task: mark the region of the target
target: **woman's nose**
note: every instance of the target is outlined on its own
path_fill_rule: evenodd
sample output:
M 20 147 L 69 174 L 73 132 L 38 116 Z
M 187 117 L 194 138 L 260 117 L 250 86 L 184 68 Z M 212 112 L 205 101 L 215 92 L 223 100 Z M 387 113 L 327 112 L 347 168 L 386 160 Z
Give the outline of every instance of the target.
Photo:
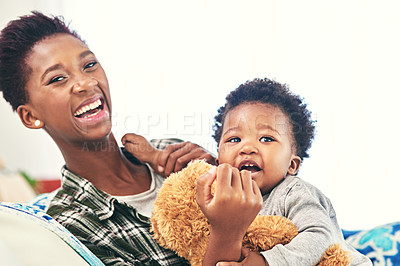
M 98 85 L 98 81 L 92 78 L 83 78 L 75 83 L 73 86 L 73 93 L 80 93 L 85 92 L 91 90 Z

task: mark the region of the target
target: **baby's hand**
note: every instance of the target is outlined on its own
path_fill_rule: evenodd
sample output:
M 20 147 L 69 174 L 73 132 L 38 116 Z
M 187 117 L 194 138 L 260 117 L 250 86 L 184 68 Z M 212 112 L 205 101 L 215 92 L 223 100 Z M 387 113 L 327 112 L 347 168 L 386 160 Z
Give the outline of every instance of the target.
M 240 238 L 241 240 L 248 228 L 262 207 L 262 195 L 255 181 L 251 177 L 250 172 L 245 170 L 241 171 L 227 164 L 222 164 L 199 177 L 197 181 L 197 201 L 201 209 L 210 222 L 211 228 L 225 231 L 227 235 L 232 235 L 234 231 L 242 234 Z M 214 195 L 211 194 L 211 186 L 216 177 L 216 186 Z
M 242 248 L 242 257 L 244 259 L 240 262 L 221 262 L 217 263 L 217 266 L 247 266 L 245 265 L 254 266 L 267 266 L 269 265 L 265 259 L 261 254 L 257 252 L 253 252 L 246 248 Z
M 203 265 L 214 265 L 219 261 L 239 261 L 241 254 L 242 240 L 248 228 L 257 215 L 262 206 L 262 195 L 256 183 L 251 177 L 250 172 L 245 170 L 240 172 L 238 169 L 227 164 L 223 164 L 216 167 L 212 167 L 208 172 L 197 179 L 197 202 L 200 208 L 210 223 L 210 236 L 207 250 L 203 261 Z M 212 184 L 216 178 L 216 184 L 214 196 L 211 192 Z
M 132 133 L 128 133 L 130 134 L 125 134 L 121 140 L 127 151 L 133 155 L 139 160 L 144 163 L 149 163 L 152 168 L 157 171 L 158 164 L 162 151 L 155 148 L 142 136 Z

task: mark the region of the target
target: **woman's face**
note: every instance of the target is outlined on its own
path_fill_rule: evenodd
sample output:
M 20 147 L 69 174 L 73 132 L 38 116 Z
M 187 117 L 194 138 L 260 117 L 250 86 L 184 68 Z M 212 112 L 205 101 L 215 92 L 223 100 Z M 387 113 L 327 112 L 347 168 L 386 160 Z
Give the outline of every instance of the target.
M 99 140 L 108 136 L 111 131 L 111 104 L 108 81 L 103 69 L 95 56 L 82 41 L 69 34 L 56 34 L 36 43 L 26 60 L 27 65 L 31 69 L 26 86 L 30 101 L 25 106 L 29 107 L 31 115 L 42 122 L 43 127 L 58 144 L 65 143 L 69 145 L 75 142 L 80 143 L 84 141 Z

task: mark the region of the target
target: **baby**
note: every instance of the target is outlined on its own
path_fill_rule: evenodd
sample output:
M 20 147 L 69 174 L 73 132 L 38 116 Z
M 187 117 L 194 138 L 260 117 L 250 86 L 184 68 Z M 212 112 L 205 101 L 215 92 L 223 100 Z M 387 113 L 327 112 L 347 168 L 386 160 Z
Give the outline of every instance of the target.
M 198 179 L 198 193 L 197 200 L 201 209 L 210 222 L 213 238 L 210 237 L 209 247 L 203 265 L 214 265 L 219 261 L 237 260 L 237 255 L 230 258 L 222 254 L 241 245 L 242 230 L 232 230 L 232 221 L 236 221 L 234 226 L 247 228 L 249 222 L 243 216 L 255 217 L 234 209 L 239 207 L 239 201 L 244 198 L 254 201 L 262 200 L 261 215 L 279 215 L 290 219 L 298 229 L 299 233 L 288 245 L 277 245 L 270 250 L 259 253 L 243 251 L 241 265 L 315 265 L 330 245 L 340 243 L 343 249 L 347 251 L 353 265 L 372 265 L 371 261 L 345 242 L 330 200 L 318 189 L 297 176 L 302 160 L 308 157 L 308 151 L 314 136 L 314 125 L 306 105 L 300 97 L 290 92 L 287 86 L 268 79 L 256 79 L 241 85 L 227 96 L 225 105 L 219 108 L 214 127 L 214 138 L 218 144 L 218 168 L 210 171 Z M 135 150 L 139 148 L 143 157 L 138 159 L 150 163 L 153 168 L 157 166 L 159 152 L 153 148 L 141 136 L 128 134 L 122 139 L 128 151 L 138 154 Z M 224 185 L 228 190 L 236 182 L 243 184 L 233 192 L 240 196 L 223 200 L 216 194 L 211 196 L 210 185 L 216 178 L 220 191 Z M 258 187 L 261 193 L 259 197 L 253 187 Z M 229 215 L 236 218 L 226 222 Z M 222 183 L 223 179 L 230 181 Z M 223 261 L 218 265 L 224 265 Z

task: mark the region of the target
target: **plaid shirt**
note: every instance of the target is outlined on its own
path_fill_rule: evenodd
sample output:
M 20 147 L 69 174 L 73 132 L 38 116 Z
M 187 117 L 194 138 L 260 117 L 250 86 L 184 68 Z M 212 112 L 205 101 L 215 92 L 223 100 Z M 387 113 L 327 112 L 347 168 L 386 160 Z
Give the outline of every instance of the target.
M 87 180 L 71 172 L 64 166 L 62 170 L 63 181 L 62 188 L 53 199 L 47 212 L 79 239 L 84 244 L 101 260 L 107 265 L 188 265 L 187 261 L 179 257 L 173 252 L 160 247 L 151 236 L 150 232 L 151 224 L 149 219 L 139 214 L 134 208 L 119 202 L 114 198 L 108 194 L 96 188 Z M 175 139 L 169 139 L 165 140 L 156 140 L 151 142 L 158 148 L 162 148 L 169 144 L 179 142 Z

